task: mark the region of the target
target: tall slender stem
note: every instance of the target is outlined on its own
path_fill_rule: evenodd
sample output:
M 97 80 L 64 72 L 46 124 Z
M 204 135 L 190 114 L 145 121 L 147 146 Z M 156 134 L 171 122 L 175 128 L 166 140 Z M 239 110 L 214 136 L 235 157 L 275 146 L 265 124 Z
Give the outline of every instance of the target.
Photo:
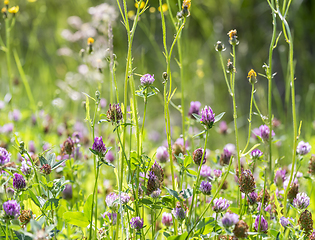
M 147 102 L 148 88 L 146 87 L 145 91 L 144 106 L 143 121 L 141 129 L 141 154 L 143 151 L 143 145 L 144 135 L 143 137 L 144 133 L 144 129 L 145 121 L 146 114 Z
M 7 68 L 8 72 L 9 86 L 11 96 L 13 99 L 13 86 L 12 79 L 11 62 L 11 50 L 10 39 L 10 35 L 11 29 L 9 25 L 9 18 L 7 18 L 5 19 L 6 35 L 6 50 Z
M 243 152 L 242 150 L 242 154 L 245 153 L 249 144 L 251 133 L 252 117 L 252 111 L 253 101 L 253 97 L 255 89 L 254 84 L 252 84 L 251 96 L 250 105 L 249 121 L 248 137 L 247 142 L 245 146 Z

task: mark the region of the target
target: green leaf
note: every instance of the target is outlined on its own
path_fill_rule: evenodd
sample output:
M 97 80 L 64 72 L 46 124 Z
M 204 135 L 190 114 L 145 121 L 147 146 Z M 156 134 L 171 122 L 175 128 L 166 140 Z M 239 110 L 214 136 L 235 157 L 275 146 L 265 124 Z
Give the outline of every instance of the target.
M 252 152 L 253 150 L 259 146 L 260 146 L 259 142 L 258 144 L 255 144 L 250 150 L 243 154 L 241 155 L 244 156 L 245 156 Z
M 223 112 L 221 113 L 216 116 L 215 115 L 215 119 L 214 123 L 215 123 L 221 120 L 222 117 L 224 116 L 225 112 Z
M 74 225 L 85 228 L 86 227 L 89 225 L 89 221 L 84 214 L 85 213 L 79 212 L 65 212 L 63 215 L 64 220 L 68 223 Z
M 193 136 L 193 138 L 194 138 L 203 134 L 207 131 L 205 130 L 204 130 L 199 133 Z
M 177 191 L 170 189 L 166 187 L 165 188 L 169 193 L 170 195 L 174 196 L 177 200 L 181 201 L 181 198 L 180 200 L 179 195 Z
M 34 193 L 29 189 L 29 193 L 32 200 L 38 207 L 41 207 L 40 203 L 38 199 Z
M 167 240 L 185 240 L 188 235 L 188 232 L 183 233 L 182 235 L 172 236 L 168 237 Z
M 92 210 L 93 200 L 94 202 L 93 198 L 93 194 L 90 194 L 87 199 L 84 205 L 84 214 L 87 219 L 90 219 Z
M 90 107 L 89 98 L 90 96 L 84 93 L 82 94 L 86 95 L 86 119 L 89 123 L 90 125 L 91 123 L 90 111 Z
M 45 210 L 49 210 L 56 209 L 58 207 L 59 203 L 59 199 L 54 198 L 50 198 L 52 199 L 47 200 L 44 205 L 43 208 Z
M 39 158 L 41 165 L 43 165 L 48 164 L 48 163 L 47 159 L 43 156 L 39 156 Z
M 53 164 L 55 165 L 52 166 L 52 170 L 53 170 L 57 168 L 67 160 L 68 159 L 65 159 L 61 160 Z
M 55 163 L 56 156 L 55 153 L 50 153 L 52 154 L 49 154 L 47 158 L 48 164 L 52 167 Z
M 193 113 L 192 114 L 195 118 L 197 121 L 201 121 L 201 116 L 197 114 Z
M 154 204 L 153 203 L 151 200 L 147 199 L 140 199 L 139 202 L 140 203 L 148 205 Z
M 180 193 L 181 197 L 182 196 L 186 199 L 192 196 L 193 194 L 192 189 L 187 189 L 180 191 Z

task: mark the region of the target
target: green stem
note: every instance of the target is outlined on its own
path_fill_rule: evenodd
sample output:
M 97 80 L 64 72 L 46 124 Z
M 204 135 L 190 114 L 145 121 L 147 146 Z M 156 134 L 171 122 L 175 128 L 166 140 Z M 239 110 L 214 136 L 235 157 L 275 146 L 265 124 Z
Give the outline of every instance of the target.
M 143 134 L 144 136 L 144 131 L 145 119 L 146 115 L 147 101 L 148 90 L 146 87 L 145 91 L 144 106 L 143 122 L 142 124 L 141 131 L 141 155 L 143 151 L 143 142 L 144 138 Z
M 194 202 L 196 193 L 196 190 L 199 185 L 200 175 L 201 167 L 203 163 L 203 160 L 205 156 L 206 151 L 206 147 L 207 143 L 208 135 L 209 130 L 207 128 L 206 133 L 206 135 L 204 147 L 202 156 L 199 167 L 198 171 L 197 178 L 195 185 L 194 184 L 192 199 L 189 211 L 188 222 L 190 222 L 192 214 L 192 210 L 194 206 Z
M 12 79 L 11 62 L 11 58 L 10 53 L 11 55 L 10 39 L 10 35 L 11 29 L 9 25 L 9 18 L 7 18 L 5 19 L 6 35 L 6 49 L 7 67 L 8 71 L 9 87 L 11 96 L 13 99 L 13 84 Z
M 9 225 L 9 220 L 7 220 L 6 223 L 6 240 L 9 240 L 9 227 L 8 229 Z
M 249 121 L 248 137 L 247 142 L 242 153 L 243 154 L 245 153 L 249 144 L 251 135 L 251 131 L 252 117 L 252 111 L 253 101 L 253 97 L 255 89 L 254 84 L 252 84 L 251 96 L 250 105 Z
M 96 217 L 97 209 L 96 205 L 97 201 L 97 196 L 96 192 L 97 190 L 97 186 L 99 174 L 99 168 L 100 168 L 98 164 L 97 168 L 96 177 L 94 187 L 93 194 L 92 209 L 91 214 L 90 235 L 90 240 L 92 239 L 92 229 L 91 231 L 92 227 L 93 217 L 94 201 L 96 199 L 95 206 L 96 210 L 95 208 L 95 231 L 97 234 L 97 215 Z
M 233 96 L 230 85 L 228 81 L 227 75 L 226 72 L 223 61 L 222 54 L 220 51 L 219 53 L 221 65 L 224 75 L 224 76 L 228 89 L 230 95 Z
M 177 42 L 178 51 L 179 59 L 180 70 L 181 80 L 181 105 L 182 123 L 182 130 L 184 145 L 185 147 L 186 140 L 186 136 L 185 121 L 186 117 L 185 112 L 185 96 L 184 91 L 185 87 L 184 86 L 185 82 L 184 75 L 183 61 L 182 56 L 181 39 L 181 37 L 180 36 Z
M 36 182 L 38 185 L 38 192 L 41 197 L 42 195 L 42 194 L 39 181 L 37 173 L 35 164 L 33 160 L 29 154 L 30 153 L 26 152 L 27 155 L 32 164 L 33 170 L 34 168 L 34 173 L 36 181 Z

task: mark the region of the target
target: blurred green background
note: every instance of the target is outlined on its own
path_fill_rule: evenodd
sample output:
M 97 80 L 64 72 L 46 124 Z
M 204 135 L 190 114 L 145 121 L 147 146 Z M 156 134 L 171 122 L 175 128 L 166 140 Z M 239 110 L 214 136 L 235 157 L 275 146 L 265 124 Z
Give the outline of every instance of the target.
M 116 56 L 116 73 L 121 103 L 122 101 L 127 43 L 126 32 L 122 24 L 116 1 L 112 0 L 105 1 L 106 6 L 103 10 L 102 17 L 108 16 L 102 23 L 105 27 L 104 31 L 92 31 L 90 27 L 81 25 L 77 29 L 78 19 L 69 17 L 78 16 L 83 23 L 92 22 L 91 8 L 105 3 L 103 1 L 77 0 L 57 1 L 53 0 L 21 1 L 10 1 L 10 5 L 20 5 L 20 10 L 16 17 L 16 23 L 12 31 L 12 48 L 17 50 L 33 94 L 39 108 L 51 113 L 55 117 L 71 114 L 73 118 L 84 119 L 84 109 L 81 104 L 85 99 L 83 91 L 93 96 L 96 89 L 100 90 L 103 98 L 110 102 L 110 74 L 106 58 L 108 43 L 107 29 L 108 21 L 112 21 L 114 40 L 114 52 Z M 266 0 L 232 0 L 210 1 L 192 0 L 191 14 L 182 33 L 185 107 L 187 113 L 190 101 L 200 101 L 203 105 L 210 105 L 216 113 L 226 112 L 224 119 L 233 130 L 232 105 L 214 46 L 219 39 L 227 46 L 223 56 L 227 61 L 231 50 L 226 33 L 232 29 L 237 29 L 240 43 L 237 47 L 236 86 L 240 128 L 244 135 L 244 143 L 249 108 L 250 88 L 247 78 L 248 71 L 252 68 L 258 73 L 264 74 L 263 64 L 268 61 L 268 53 L 272 30 L 272 20 L 271 11 Z M 294 0 L 291 5 L 288 16 L 294 39 L 294 56 L 296 67 L 296 86 L 298 119 L 303 121 L 302 135 L 308 138 L 314 133 L 312 122 L 315 118 L 314 104 L 315 76 L 314 60 L 315 26 L 315 2 L 311 0 Z M 155 8 L 155 12 L 147 10 L 141 17 L 135 36 L 133 48 L 133 66 L 137 74 L 153 73 L 156 79 L 155 86 L 162 91 L 162 74 L 166 69 L 163 52 L 160 14 L 157 10 L 158 0 L 149 0 L 149 6 Z M 282 132 L 286 132 L 291 126 L 290 95 L 287 70 L 288 54 L 288 47 L 282 34 L 274 52 L 273 71 L 277 73 L 274 78 L 274 87 L 273 114 L 283 123 Z M 149 109 L 147 123 L 148 129 L 164 131 L 164 120 L 162 98 L 161 94 L 149 99 Z M 30 105 L 14 60 L 13 55 L 11 61 L 14 77 L 14 90 L 12 106 L 21 110 L 30 110 Z M 85 63 L 79 55 L 81 49 L 87 49 L 86 41 L 89 36 L 95 37 L 95 46 L 102 48 L 101 61 L 102 75 L 92 63 L 82 67 Z M 262 113 L 267 115 L 267 80 L 259 75 L 255 96 Z M 2 102 L 9 89 L 5 52 L 0 52 L 0 98 Z M 179 58 L 175 49 L 172 64 L 174 84 L 178 89 L 173 101 L 180 106 L 181 89 L 179 68 L 174 58 Z M 181 134 L 180 128 L 181 124 L 180 113 L 171 107 L 174 140 Z M 167 12 L 167 38 L 169 47 L 175 33 Z M 215 139 L 217 133 L 213 133 L 211 148 L 222 148 L 222 142 Z M 177 1 L 170 0 L 174 18 L 178 9 Z M 5 43 L 4 21 L 1 19 L 1 37 Z M 260 117 L 254 117 L 254 128 L 262 124 Z M 134 1 L 128 0 L 128 10 L 135 10 Z M 226 142 L 234 142 L 234 138 L 231 134 L 222 141 Z M 139 112 L 142 117 L 143 102 L 139 97 Z M 277 19 L 277 35 L 281 29 L 281 22 Z M 2 115 L 1 126 L 5 123 L 4 111 Z M 136 86 L 141 78 L 135 75 Z M 81 36 L 74 36 L 78 30 Z

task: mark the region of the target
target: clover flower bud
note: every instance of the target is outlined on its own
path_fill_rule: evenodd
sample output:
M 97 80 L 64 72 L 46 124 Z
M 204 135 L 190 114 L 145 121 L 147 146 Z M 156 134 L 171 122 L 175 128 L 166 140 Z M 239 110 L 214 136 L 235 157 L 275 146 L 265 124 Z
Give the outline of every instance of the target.
M 92 150 L 96 151 L 100 157 L 104 157 L 105 154 L 107 149 L 106 148 L 104 143 L 102 139 L 102 137 L 95 137 L 94 140 L 93 147 L 92 145 Z
M 173 223 L 172 215 L 173 214 L 164 212 L 162 215 L 162 224 L 163 224 L 167 227 L 171 226 Z
M 227 212 L 223 217 L 221 221 L 222 221 L 222 225 L 227 228 L 231 227 L 238 223 L 239 221 L 239 216 L 237 214 L 233 213 Z
M 120 104 L 109 104 L 109 110 L 107 112 L 107 116 L 108 120 L 112 122 L 113 123 L 117 123 L 117 124 L 121 121 L 123 117 L 121 109 L 119 105 Z
M 308 236 L 310 235 L 312 230 L 313 230 L 313 225 L 312 214 L 308 210 L 304 210 L 306 211 L 302 212 L 299 218 L 298 222 L 301 227 L 301 228 L 304 232 L 306 236 Z
M 217 213 L 225 211 L 230 205 L 228 200 L 221 197 L 218 199 L 219 198 L 214 199 L 213 204 L 214 204 L 213 208 L 213 212 L 214 211 Z
M 212 109 L 210 108 L 212 107 L 205 106 L 205 108 L 201 110 L 201 117 L 200 121 L 202 125 L 203 124 L 207 129 L 211 129 L 215 121 L 215 114 L 214 114 Z
M 11 219 L 17 218 L 20 214 L 20 209 L 21 209 L 19 204 L 18 204 L 16 200 L 10 200 L 3 203 L 3 209 L 5 213 L 5 217 Z
M 256 188 L 255 181 L 255 180 L 250 170 L 244 170 L 241 174 L 239 183 L 240 187 L 240 191 L 246 194 L 253 192 L 254 192 L 255 188 Z
M 308 197 L 306 193 L 298 193 L 296 197 L 293 201 L 294 206 L 299 209 L 305 209 L 309 206 L 310 202 L 310 198 Z
M 203 164 L 207 163 L 206 162 L 206 153 L 203 152 L 205 151 L 201 148 L 196 149 L 193 153 L 193 160 L 197 166 L 200 166 L 201 162 L 201 160 L 203 160 L 202 163 Z
M 258 232 L 267 232 L 268 228 L 268 223 L 264 217 L 259 215 L 256 218 L 254 225 L 255 230 Z M 259 224 L 259 220 L 260 222 L 260 227 Z
M 4 148 L 0 147 L 0 166 L 1 166 L 9 162 L 11 157 L 11 154 Z
M 158 159 L 161 163 L 165 163 L 169 158 L 169 156 L 167 148 L 163 146 L 159 146 L 161 147 L 158 147 L 156 154 L 156 155 L 157 161 Z
M 304 155 L 308 154 L 309 153 L 311 149 L 311 145 L 307 142 L 302 141 L 300 142 L 299 143 L 297 147 L 296 152 L 296 153 L 303 156 Z
M 133 218 L 132 218 L 130 222 L 131 228 L 136 230 L 138 231 L 142 229 L 143 227 L 143 223 L 144 223 L 143 219 L 142 219 L 139 217 L 135 217 Z
M 25 180 L 23 176 L 17 173 L 14 173 L 13 182 L 13 187 L 17 190 L 22 190 L 26 188 L 26 184 Z
M 199 188 L 201 192 L 205 195 L 210 195 L 211 193 L 212 186 L 210 182 L 206 181 L 202 181 L 200 185 L 200 188 Z
M 154 77 L 154 75 L 146 74 L 144 75 L 140 78 L 140 80 L 142 85 L 144 86 L 148 86 L 152 85 L 155 80 Z

